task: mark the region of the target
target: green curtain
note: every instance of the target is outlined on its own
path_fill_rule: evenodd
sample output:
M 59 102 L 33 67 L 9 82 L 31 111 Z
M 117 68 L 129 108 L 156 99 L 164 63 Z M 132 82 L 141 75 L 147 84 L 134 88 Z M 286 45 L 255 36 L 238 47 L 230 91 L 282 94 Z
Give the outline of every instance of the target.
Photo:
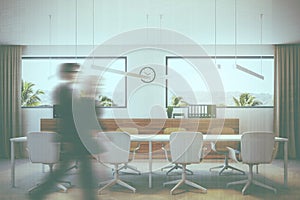
M 289 158 L 298 159 L 300 158 L 300 131 L 299 127 L 300 123 L 300 67 L 300 44 L 295 44 L 293 45 L 275 45 L 275 54 L 274 61 L 275 67 L 274 90 L 274 129 L 277 135 L 282 137 L 286 137 L 289 139 L 288 146 L 288 152 Z M 283 145 L 280 145 L 278 151 L 278 157 L 283 157 Z
M 0 157 L 6 158 L 10 157 L 10 137 L 16 137 L 21 135 L 21 103 L 20 99 L 21 95 L 21 72 L 22 50 L 22 46 L 0 45 L 0 95 L 0 133 L 1 137 L 0 144 Z M 16 154 L 20 156 L 20 150 L 16 148 Z

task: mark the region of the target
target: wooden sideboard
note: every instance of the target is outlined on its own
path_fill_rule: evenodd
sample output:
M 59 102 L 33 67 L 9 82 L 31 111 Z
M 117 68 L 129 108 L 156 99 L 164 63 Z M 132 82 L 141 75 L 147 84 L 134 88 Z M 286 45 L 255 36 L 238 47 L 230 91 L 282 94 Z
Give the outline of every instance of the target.
M 239 119 L 233 119 L 203 118 L 188 118 L 178 119 L 174 118 L 168 119 L 145 119 L 141 118 L 137 119 L 112 119 L 107 118 L 103 119 L 99 119 L 99 123 L 102 129 L 101 131 L 113 131 L 120 127 L 134 127 L 138 129 L 140 134 L 162 134 L 164 129 L 170 127 L 179 127 L 184 128 L 188 131 L 198 131 L 206 134 L 209 128 L 224 126 L 225 127 L 230 127 L 235 130 L 235 134 L 239 134 Z M 50 131 L 57 132 L 58 122 L 59 124 L 59 119 L 55 118 L 56 119 L 41 119 L 40 122 L 41 131 Z M 153 143 L 153 152 L 157 152 L 162 155 L 161 147 L 161 143 Z M 148 149 L 147 143 L 142 143 L 139 152 L 142 153 L 147 153 Z M 219 157 L 212 153 L 211 153 L 209 154 L 213 157 Z

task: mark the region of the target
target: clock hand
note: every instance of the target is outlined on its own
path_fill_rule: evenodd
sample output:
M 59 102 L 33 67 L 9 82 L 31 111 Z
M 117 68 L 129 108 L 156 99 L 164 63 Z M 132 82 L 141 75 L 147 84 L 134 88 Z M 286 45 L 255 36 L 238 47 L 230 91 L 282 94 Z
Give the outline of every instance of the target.
M 138 78 L 150 78 L 147 76 L 143 75 L 130 72 L 125 72 L 120 70 L 107 68 L 102 66 L 94 65 L 92 65 L 92 69 L 93 68 L 97 70 L 105 71 L 113 73 L 122 75 L 127 76 Z

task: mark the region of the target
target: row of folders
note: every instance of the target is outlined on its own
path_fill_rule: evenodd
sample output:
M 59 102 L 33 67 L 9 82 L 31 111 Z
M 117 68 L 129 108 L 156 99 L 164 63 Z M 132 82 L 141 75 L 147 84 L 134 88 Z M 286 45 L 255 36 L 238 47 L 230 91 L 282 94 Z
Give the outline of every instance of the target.
M 216 118 L 216 105 L 198 104 L 190 104 L 188 107 L 188 118 Z M 182 113 L 173 113 L 173 118 L 182 117 L 184 117 L 184 114 Z

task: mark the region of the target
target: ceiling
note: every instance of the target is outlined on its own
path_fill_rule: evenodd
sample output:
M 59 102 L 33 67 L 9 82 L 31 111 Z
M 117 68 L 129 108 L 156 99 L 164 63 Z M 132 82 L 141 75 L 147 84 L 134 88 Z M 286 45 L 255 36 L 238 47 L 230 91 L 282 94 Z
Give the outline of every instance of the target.
M 300 15 L 300 0 L 184 0 L 66 0 L 0 0 L 0 44 L 41 45 L 86 45 L 99 44 L 115 35 L 135 29 L 153 27 L 172 30 L 183 34 L 201 44 L 231 45 L 236 44 L 269 44 L 300 43 L 300 27 L 299 23 Z

